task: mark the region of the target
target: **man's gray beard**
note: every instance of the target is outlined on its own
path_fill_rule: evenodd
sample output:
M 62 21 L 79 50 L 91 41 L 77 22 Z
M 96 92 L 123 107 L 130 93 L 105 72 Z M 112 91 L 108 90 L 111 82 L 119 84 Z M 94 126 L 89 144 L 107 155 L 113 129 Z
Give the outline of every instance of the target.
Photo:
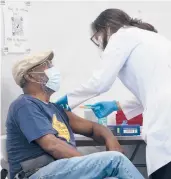
M 54 92 L 55 94 L 55 91 L 47 87 L 43 84 L 41 85 L 42 87 L 42 89 L 45 93 L 46 94 L 49 96 L 51 96 Z

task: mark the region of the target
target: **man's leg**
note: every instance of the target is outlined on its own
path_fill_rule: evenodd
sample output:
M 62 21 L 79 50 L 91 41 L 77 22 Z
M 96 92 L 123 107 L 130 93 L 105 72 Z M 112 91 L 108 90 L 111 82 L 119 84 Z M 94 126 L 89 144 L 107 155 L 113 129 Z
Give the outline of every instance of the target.
M 159 169 L 151 175 L 151 179 L 171 179 L 171 162 L 161 168 Z
M 44 179 L 64 179 L 62 178 L 69 179 L 103 179 L 107 177 L 115 177 L 121 179 L 144 179 L 144 178 L 130 161 L 122 154 L 118 152 L 102 152 L 96 153 L 81 157 L 75 157 L 68 159 L 62 159 L 54 162 L 44 167 L 29 178 L 31 179 L 35 179 L 39 178 Z

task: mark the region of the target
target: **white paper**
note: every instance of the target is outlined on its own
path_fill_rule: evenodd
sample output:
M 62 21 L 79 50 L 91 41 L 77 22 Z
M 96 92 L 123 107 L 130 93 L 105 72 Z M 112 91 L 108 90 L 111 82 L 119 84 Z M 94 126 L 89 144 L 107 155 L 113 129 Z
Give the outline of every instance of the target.
M 28 31 L 29 11 L 29 4 L 24 2 L 5 2 L 5 3 L 3 6 L 4 26 L 4 38 L 5 36 L 4 43 L 4 52 L 5 54 L 10 53 L 28 53 L 30 52 L 30 48 L 28 46 Z

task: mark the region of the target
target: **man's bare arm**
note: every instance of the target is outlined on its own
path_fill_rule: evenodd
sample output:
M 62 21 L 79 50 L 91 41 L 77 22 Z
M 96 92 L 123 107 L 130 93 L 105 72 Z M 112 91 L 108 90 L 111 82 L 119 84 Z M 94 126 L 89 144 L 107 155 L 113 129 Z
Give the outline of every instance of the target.
M 57 138 L 52 134 L 48 134 L 44 136 L 36 140 L 36 141 L 40 146 L 43 149 L 52 156 L 56 159 L 69 158 L 78 156 L 82 156 L 81 155 L 75 148 L 63 141 Z
M 100 143 L 105 143 L 106 145 L 107 150 L 116 150 L 122 152 L 124 152 L 123 151 L 115 136 L 113 134 L 109 129 L 103 126 L 98 124 L 99 123 L 92 122 L 88 120 L 86 120 L 78 116 L 71 112 L 66 111 L 66 115 L 67 114 L 69 119 L 69 123 L 74 133 L 83 135 L 92 138 Z

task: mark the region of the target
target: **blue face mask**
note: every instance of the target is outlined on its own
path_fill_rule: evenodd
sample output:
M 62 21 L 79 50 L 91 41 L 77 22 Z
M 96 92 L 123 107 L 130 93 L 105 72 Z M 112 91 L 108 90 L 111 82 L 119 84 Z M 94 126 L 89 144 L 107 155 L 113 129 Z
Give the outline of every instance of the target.
M 46 69 L 44 72 L 48 78 L 48 80 L 45 86 L 49 88 L 55 92 L 57 92 L 59 90 L 60 86 L 60 73 L 55 67 L 51 67 L 51 68 Z

